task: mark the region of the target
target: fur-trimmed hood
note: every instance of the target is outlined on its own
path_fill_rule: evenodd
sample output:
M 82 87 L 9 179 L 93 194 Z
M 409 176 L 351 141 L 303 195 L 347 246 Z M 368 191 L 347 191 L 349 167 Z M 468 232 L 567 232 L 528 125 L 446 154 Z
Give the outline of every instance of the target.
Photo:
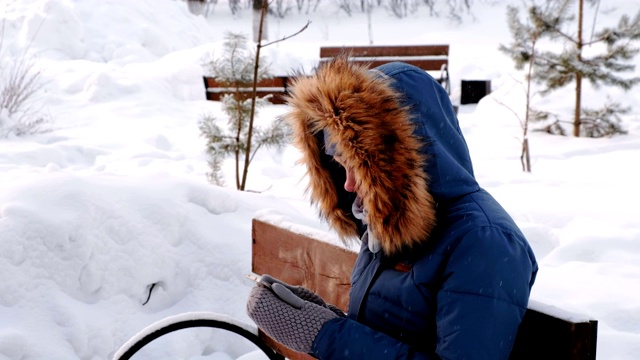
M 307 168 L 311 201 L 317 205 L 321 216 L 345 239 L 360 236 L 361 225 L 350 209 L 355 196 L 344 191 L 344 170 L 325 151 L 327 147 L 335 147 L 345 165 L 354 171 L 358 193 L 367 212 L 365 221 L 372 235 L 378 239 L 385 254 L 390 255 L 427 241 L 436 224 L 436 204 L 478 190 L 465 141 L 462 136 L 448 96 L 442 87 L 421 69 L 402 63 L 390 63 L 372 70 L 349 62 L 347 57 L 342 56 L 320 66 L 312 76 L 298 76 L 292 82 L 289 92 L 288 104 L 291 108 L 286 117 L 293 130 L 294 143 L 301 151 L 304 157 L 300 160 Z M 325 136 L 330 143 L 325 145 Z

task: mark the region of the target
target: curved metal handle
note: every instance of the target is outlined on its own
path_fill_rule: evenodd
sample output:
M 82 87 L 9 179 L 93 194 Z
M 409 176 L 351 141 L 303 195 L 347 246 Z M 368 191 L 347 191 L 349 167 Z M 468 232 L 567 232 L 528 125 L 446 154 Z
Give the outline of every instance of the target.
M 280 355 L 272 349 L 264 342 L 247 325 L 227 316 L 221 314 L 204 312 L 206 313 L 188 313 L 172 316 L 159 321 L 147 327 L 124 344 L 118 350 L 114 355 L 113 360 L 128 360 L 143 347 L 158 338 L 164 335 L 178 330 L 197 327 L 206 327 L 223 329 L 240 335 L 247 339 L 257 346 L 261 351 L 265 353 L 270 360 L 284 360 L 284 356 Z

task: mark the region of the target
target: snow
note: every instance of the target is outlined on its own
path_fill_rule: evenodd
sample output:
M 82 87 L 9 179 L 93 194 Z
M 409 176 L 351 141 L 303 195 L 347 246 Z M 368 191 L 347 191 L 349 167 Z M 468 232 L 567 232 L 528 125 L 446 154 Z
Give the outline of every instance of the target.
M 587 316 L 583 314 L 574 313 L 558 307 L 549 304 L 545 304 L 534 300 L 530 300 L 528 306 L 529 309 L 532 309 L 557 318 L 576 323 L 588 322 L 592 319 Z
M 252 217 L 335 243 L 335 235 L 317 218 L 304 193 L 304 169 L 295 164 L 300 154 L 292 147 L 258 152 L 249 173 L 248 193 L 232 189 L 234 164 L 231 158 L 224 165 L 228 187 L 217 187 L 206 183 L 207 163 L 196 123 L 205 112 L 223 118 L 220 103 L 205 101 L 201 63 L 207 55 L 220 53 L 225 31 L 251 32 L 251 9 L 231 15 L 224 1 L 220 1 L 209 18 L 190 14 L 184 2 L 175 0 L 0 0 L 4 32 L 0 60 L 31 54 L 44 80 L 34 104 L 49 117 L 48 133 L 0 139 L 0 359 L 109 359 L 123 343 L 150 325 L 171 316 L 196 312 L 216 313 L 255 328 L 245 313 L 245 301 L 253 283 L 244 276 L 250 272 Z M 372 40 L 376 44 L 450 44 L 453 99 L 459 98 L 460 79 L 491 79 L 493 93 L 478 104 L 460 106 L 459 119 L 471 151 L 478 180 L 510 212 L 532 244 L 541 267 L 531 298 L 536 308 L 599 321 L 598 358 L 632 360 L 640 353 L 640 218 L 638 214 L 640 174 L 636 165 L 640 157 L 639 92 L 585 87 L 583 103 L 595 107 L 608 96 L 636 108 L 622 118 L 629 135 L 601 139 L 563 138 L 535 132 L 530 134 L 533 173 L 523 173 L 519 162 L 521 129 L 513 110 L 521 114 L 525 98 L 512 62 L 496 49 L 509 41 L 504 4 L 480 0 L 460 22 L 416 13 L 399 22 L 381 8 L 373 14 Z M 263 48 L 274 74 L 287 74 L 293 69 L 311 70 L 323 45 L 369 44 L 366 16 L 356 12 L 351 18 L 328 2 L 315 13 L 269 19 L 269 37 L 274 40 L 296 32 L 310 19 L 309 28 L 294 38 Z M 135 358 L 228 359 L 260 359 L 253 345 L 221 330 L 192 329 L 166 335 L 145 347 Z M 611 0 L 601 5 L 598 24 L 614 25 L 621 14 L 638 11 L 632 0 Z M 535 106 L 571 113 L 573 104 L 571 88 L 535 100 Z M 287 110 L 285 105 L 271 105 L 259 111 L 258 122 L 269 122 Z M 636 57 L 636 76 L 640 75 L 640 58 Z

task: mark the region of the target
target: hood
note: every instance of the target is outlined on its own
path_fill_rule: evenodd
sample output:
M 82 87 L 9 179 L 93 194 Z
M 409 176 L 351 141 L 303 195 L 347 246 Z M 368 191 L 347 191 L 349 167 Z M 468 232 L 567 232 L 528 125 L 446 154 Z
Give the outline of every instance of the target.
M 345 170 L 324 151 L 329 148 L 339 155 L 344 165 L 354 171 L 359 196 L 367 213 L 365 221 L 371 234 L 378 239 L 385 254 L 390 255 L 427 241 L 436 223 L 436 204 L 450 200 L 476 190 L 478 186 L 474 178 L 469 154 L 447 93 L 433 78 L 419 68 L 403 63 L 390 63 L 371 70 L 364 66 L 350 63 L 345 55 L 321 65 L 312 76 L 296 76 L 289 87 L 288 103 L 290 110 L 285 117 L 293 129 L 294 144 L 302 153 L 301 163 L 306 166 L 309 183 L 308 190 L 311 200 L 318 208 L 321 217 L 329 222 L 343 240 L 359 236 L 361 232 L 360 223 L 353 215 L 351 208 L 355 195 L 344 191 Z

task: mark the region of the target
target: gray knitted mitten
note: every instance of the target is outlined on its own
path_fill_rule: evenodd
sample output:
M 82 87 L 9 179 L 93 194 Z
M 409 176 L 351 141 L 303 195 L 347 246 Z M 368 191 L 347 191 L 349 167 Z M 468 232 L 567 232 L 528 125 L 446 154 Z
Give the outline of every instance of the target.
M 312 353 L 312 345 L 319 331 L 325 322 L 338 316 L 334 312 L 323 306 L 304 300 L 280 283 L 273 283 L 270 288 L 261 284 L 252 289 L 247 302 L 247 312 L 249 316 L 261 329 L 275 340 L 293 350 L 306 353 Z
M 300 286 L 294 286 L 284 282 L 279 279 L 273 277 L 268 274 L 265 274 L 260 277 L 259 283 L 269 288 L 275 283 L 278 283 L 284 286 L 288 289 L 295 295 L 303 300 L 308 301 L 327 308 L 332 311 L 337 315 L 341 317 L 345 317 L 346 315 L 341 309 L 331 304 L 327 304 L 321 297 L 312 291 L 304 287 Z

